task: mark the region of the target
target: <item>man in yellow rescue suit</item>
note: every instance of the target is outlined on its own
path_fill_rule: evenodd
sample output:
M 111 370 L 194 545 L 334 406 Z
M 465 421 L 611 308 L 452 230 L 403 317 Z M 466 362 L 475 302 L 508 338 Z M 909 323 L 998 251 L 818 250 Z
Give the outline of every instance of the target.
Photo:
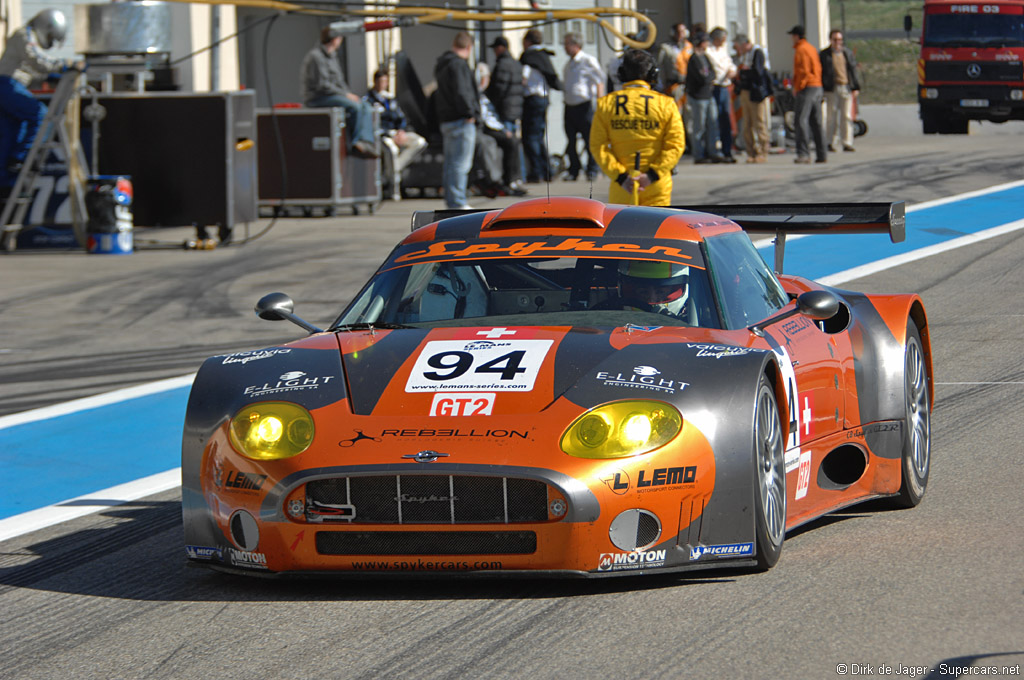
M 685 147 L 685 134 L 677 104 L 673 98 L 651 89 L 659 76 L 653 58 L 645 51 L 630 49 L 624 54 L 618 74 L 624 88 L 608 94 L 598 100 L 590 135 L 590 152 L 606 175 L 612 179 L 609 196 L 609 203 L 634 204 L 634 181 L 637 185 L 639 205 L 668 206 L 671 202 L 672 180 L 671 171 L 677 165 Z M 640 154 L 638 168 L 635 155 Z

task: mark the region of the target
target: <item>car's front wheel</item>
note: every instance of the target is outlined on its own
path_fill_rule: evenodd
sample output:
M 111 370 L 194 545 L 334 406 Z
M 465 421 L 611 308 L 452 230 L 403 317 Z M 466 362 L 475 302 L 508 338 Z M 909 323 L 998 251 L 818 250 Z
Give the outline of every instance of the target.
M 902 508 L 914 507 L 919 504 L 926 490 L 930 471 L 931 432 L 930 425 L 931 405 L 929 395 L 929 377 L 919 330 L 913 320 L 908 320 L 905 348 L 904 390 L 905 402 L 904 440 L 902 455 L 902 483 L 898 496 L 893 499 L 893 505 Z
M 757 563 L 760 570 L 767 570 L 776 564 L 781 554 L 785 533 L 786 511 L 786 486 L 784 444 L 780 418 L 774 391 L 767 377 L 762 375 L 758 388 L 755 410 L 754 437 L 754 447 L 757 489 L 755 494 Z

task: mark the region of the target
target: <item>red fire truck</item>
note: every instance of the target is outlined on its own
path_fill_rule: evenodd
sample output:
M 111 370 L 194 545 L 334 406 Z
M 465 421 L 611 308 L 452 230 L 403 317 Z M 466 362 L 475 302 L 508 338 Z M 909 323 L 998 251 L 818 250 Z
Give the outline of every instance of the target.
M 1024 0 L 999 0 L 995 2 L 969 4 L 959 0 L 925 0 L 918 75 L 919 79 L 918 98 L 924 133 L 967 134 L 970 120 L 986 120 L 1000 123 L 1012 119 L 1024 119 Z M 909 30 L 911 21 L 907 16 L 904 26 Z

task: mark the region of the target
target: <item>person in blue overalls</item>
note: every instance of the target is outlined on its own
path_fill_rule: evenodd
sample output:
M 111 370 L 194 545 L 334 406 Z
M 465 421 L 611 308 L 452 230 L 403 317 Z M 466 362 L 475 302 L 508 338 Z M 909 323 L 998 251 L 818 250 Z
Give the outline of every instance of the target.
M 13 183 L 38 132 L 48 108 L 29 91 L 30 84 L 44 79 L 51 74 L 63 71 L 71 65 L 68 61 L 49 57 L 44 51 L 63 43 L 67 30 L 65 15 L 58 10 L 48 9 L 37 13 L 28 23 L 10 36 L 0 60 L 0 177 L 0 184 L 9 185 Z

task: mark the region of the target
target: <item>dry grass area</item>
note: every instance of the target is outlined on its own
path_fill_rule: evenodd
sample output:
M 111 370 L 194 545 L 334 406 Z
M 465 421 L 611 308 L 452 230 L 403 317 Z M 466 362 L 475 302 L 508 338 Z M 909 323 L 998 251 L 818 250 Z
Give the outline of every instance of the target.
M 861 103 L 875 104 L 892 103 L 915 103 L 916 99 L 918 44 L 900 40 L 871 39 L 850 41 L 849 45 L 855 52 L 860 68 L 862 87 L 859 99 Z
M 861 68 L 863 87 L 860 96 L 860 102 L 873 104 L 894 103 L 916 103 L 917 65 L 919 44 L 905 39 L 848 39 L 848 46 L 854 51 Z M 830 0 L 830 10 L 833 27 L 843 27 L 846 32 L 875 30 L 902 31 L 904 15 L 910 14 L 916 26 L 920 26 L 923 2 L 919 0 Z

